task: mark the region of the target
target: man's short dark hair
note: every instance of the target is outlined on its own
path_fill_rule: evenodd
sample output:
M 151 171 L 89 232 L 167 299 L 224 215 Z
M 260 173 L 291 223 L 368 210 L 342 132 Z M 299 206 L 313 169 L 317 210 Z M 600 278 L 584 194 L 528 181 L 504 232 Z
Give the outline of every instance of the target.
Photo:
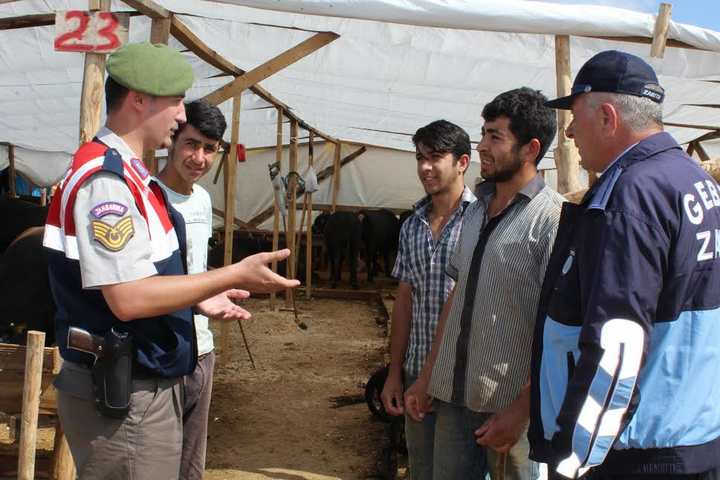
M 175 135 L 179 134 L 187 124 L 191 125 L 203 135 L 215 141 L 222 141 L 227 125 L 224 116 L 218 107 L 211 104 L 206 99 L 199 99 L 185 104 L 187 123 L 179 125 Z
M 412 140 L 416 148 L 421 144 L 431 151 L 441 153 L 452 153 L 456 162 L 462 155 L 466 155 L 470 156 L 471 150 L 470 138 L 466 131 L 460 127 L 446 120 L 437 120 L 421 128 L 413 135 Z
M 537 165 L 549 148 L 556 133 L 557 127 L 557 118 L 554 110 L 543 105 L 548 100 L 541 92 L 527 87 L 523 87 L 500 94 L 483 108 L 482 117 L 487 121 L 493 121 L 504 115 L 510 120 L 509 129 L 518 140 L 519 146 L 525 145 L 534 138 L 538 139 L 541 145 L 540 152 L 535 160 Z
M 105 83 L 106 112 L 109 113 L 118 109 L 129 93 L 129 89 L 116 82 L 112 77 L 108 76 Z

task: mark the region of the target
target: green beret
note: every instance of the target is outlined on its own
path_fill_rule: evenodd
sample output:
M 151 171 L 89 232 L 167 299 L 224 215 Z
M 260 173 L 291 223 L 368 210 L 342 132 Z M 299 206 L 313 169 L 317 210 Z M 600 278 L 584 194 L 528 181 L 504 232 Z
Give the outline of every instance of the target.
M 145 43 L 130 43 L 109 55 L 106 64 L 107 72 L 117 83 L 131 90 L 155 96 L 173 96 L 184 95 L 186 90 L 190 88 L 194 80 L 193 70 L 181 53 L 163 44 Z

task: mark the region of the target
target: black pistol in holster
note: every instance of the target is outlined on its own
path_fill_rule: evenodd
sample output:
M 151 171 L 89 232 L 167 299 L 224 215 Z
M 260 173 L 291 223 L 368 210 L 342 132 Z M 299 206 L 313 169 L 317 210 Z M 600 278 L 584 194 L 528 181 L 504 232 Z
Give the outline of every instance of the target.
M 91 354 L 95 359 L 92 369 L 92 379 L 96 406 L 101 414 L 113 418 L 124 418 L 129 411 L 132 388 L 133 344 L 131 335 L 111 328 L 104 337 L 99 336 L 77 327 L 70 327 L 68 334 L 68 348 Z

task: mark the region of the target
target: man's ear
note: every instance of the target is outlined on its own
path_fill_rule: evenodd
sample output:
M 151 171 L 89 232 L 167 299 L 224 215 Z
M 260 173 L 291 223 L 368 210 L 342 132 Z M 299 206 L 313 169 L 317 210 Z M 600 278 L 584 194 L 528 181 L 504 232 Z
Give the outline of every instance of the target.
M 463 154 L 458 158 L 457 163 L 461 169 L 461 173 L 465 173 L 469 167 L 470 157 L 468 154 Z
M 523 161 L 535 164 L 537 158 L 540 153 L 542 146 L 541 142 L 536 138 L 532 138 L 531 140 L 521 147 L 520 152 Z
M 598 109 L 601 123 L 602 131 L 607 134 L 611 135 L 617 130 L 619 123 L 619 115 L 615 106 L 610 103 L 605 102 L 600 105 Z

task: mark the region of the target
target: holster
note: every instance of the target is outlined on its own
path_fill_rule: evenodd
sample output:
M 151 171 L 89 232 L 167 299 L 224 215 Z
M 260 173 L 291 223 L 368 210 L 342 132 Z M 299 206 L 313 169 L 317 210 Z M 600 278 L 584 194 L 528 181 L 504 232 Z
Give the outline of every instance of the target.
M 92 377 L 96 406 L 102 415 L 113 418 L 123 418 L 129 413 L 132 387 L 133 343 L 131 334 L 117 331 L 113 328 L 104 336 L 104 344 L 103 353 L 97 360 L 92 369 Z

